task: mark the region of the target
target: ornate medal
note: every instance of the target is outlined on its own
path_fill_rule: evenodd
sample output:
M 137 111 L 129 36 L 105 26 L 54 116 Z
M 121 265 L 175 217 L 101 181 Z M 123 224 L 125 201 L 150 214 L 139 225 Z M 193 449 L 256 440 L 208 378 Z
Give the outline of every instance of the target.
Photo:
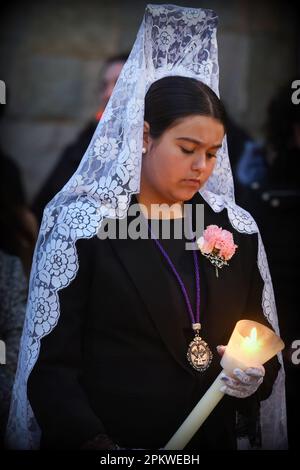
M 197 324 L 193 324 L 193 329 L 196 330 L 195 338 L 190 342 L 187 353 L 187 358 L 192 367 L 198 371 L 201 372 L 205 371 L 209 366 L 212 360 L 213 355 L 207 344 L 199 335 L 199 333 L 201 326 L 198 322 Z

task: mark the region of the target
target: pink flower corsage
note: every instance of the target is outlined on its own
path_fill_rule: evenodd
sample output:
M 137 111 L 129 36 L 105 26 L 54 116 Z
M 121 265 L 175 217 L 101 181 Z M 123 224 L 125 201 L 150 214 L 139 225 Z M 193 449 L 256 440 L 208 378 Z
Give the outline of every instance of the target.
M 209 225 L 204 231 L 202 236 L 196 241 L 202 254 L 208 258 L 215 267 L 216 271 L 216 275 L 218 278 L 218 269 L 221 269 L 224 265 L 228 265 L 227 261 L 231 259 L 235 252 L 237 247 L 234 242 L 232 233 L 215 225 Z

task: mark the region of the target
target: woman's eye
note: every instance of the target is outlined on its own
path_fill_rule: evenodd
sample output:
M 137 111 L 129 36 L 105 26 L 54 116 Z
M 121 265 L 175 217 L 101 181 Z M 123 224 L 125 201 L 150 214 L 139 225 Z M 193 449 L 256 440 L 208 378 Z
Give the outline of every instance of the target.
M 215 157 L 216 159 L 216 154 L 209 153 L 207 154 L 208 158 L 214 158 Z
M 187 154 L 191 154 L 195 151 L 193 150 L 189 150 L 182 147 L 181 148 L 182 152 Z

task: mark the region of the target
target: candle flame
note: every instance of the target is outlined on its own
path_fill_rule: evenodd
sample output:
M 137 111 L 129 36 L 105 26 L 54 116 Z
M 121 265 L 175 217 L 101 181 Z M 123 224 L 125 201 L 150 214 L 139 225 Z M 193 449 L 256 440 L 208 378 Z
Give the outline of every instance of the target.
M 255 327 L 251 329 L 250 335 L 250 339 L 253 343 L 254 342 L 257 340 L 257 330 Z
M 250 337 L 248 336 L 244 338 L 244 346 L 249 350 L 254 351 L 258 349 L 259 349 L 259 341 L 257 341 L 257 330 L 254 326 L 254 328 L 252 328 L 250 333 Z

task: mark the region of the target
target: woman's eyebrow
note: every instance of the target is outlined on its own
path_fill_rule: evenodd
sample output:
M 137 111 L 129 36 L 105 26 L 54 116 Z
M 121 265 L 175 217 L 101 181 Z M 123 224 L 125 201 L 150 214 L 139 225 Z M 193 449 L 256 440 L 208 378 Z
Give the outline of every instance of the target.
M 198 145 L 204 145 L 204 142 L 193 138 L 187 137 L 179 137 L 175 139 L 178 140 L 185 140 Z M 222 144 L 215 144 L 217 145 L 213 145 L 209 148 L 218 148 L 222 147 Z

